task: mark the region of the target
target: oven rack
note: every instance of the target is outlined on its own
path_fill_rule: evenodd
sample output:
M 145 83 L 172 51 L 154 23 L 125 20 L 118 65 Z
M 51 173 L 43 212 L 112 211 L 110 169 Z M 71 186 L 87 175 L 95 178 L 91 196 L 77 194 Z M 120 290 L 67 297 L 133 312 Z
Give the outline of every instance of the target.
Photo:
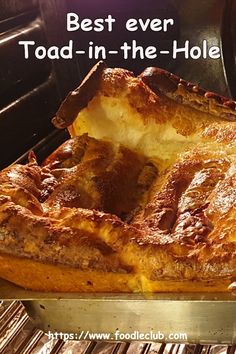
M 87 354 L 236 354 L 236 346 L 217 345 L 184 344 L 180 343 L 176 344 L 172 343 L 145 343 L 141 342 L 117 343 L 86 341 L 69 341 L 65 342 L 60 339 L 49 339 L 47 335 L 42 331 L 36 328 L 33 322 L 27 314 L 24 307 L 20 301 L 0 301 L 0 353 L 3 354 Z

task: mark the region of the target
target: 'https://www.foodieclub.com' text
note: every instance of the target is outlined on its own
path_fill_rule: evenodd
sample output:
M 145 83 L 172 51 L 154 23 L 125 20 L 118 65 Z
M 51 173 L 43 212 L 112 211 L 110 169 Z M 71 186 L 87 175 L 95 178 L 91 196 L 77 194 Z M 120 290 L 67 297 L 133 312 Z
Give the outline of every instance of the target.
M 127 333 L 123 332 L 117 329 L 114 333 L 107 333 L 103 332 L 97 333 L 89 331 L 82 331 L 79 333 L 75 333 L 53 332 L 49 331 L 45 334 L 51 339 L 60 339 L 65 341 L 70 340 L 85 340 L 106 341 L 164 341 L 187 342 L 188 338 L 187 334 L 178 332 L 172 333 L 167 334 L 160 331 L 151 331 L 145 332 L 135 331 Z

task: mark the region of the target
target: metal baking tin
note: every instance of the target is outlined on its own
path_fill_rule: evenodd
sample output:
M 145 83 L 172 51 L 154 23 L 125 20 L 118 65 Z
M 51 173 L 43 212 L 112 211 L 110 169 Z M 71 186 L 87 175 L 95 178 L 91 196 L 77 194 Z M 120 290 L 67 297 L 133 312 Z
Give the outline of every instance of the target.
M 209 343 L 213 344 L 217 343 L 228 344 L 236 343 L 236 297 L 232 294 L 225 294 L 221 293 L 215 294 L 189 294 L 185 293 L 179 294 L 169 294 L 165 293 L 157 294 L 150 293 L 140 294 L 95 294 L 61 293 L 46 293 L 27 291 L 4 280 L 0 280 L 0 299 L 5 300 L 19 300 L 23 302 L 29 314 L 34 320 L 37 327 L 45 331 L 71 333 L 77 333 L 79 338 L 80 333 L 111 333 L 110 341 L 115 340 L 114 333 L 118 331 L 125 334 L 139 333 L 164 333 L 164 338 L 160 341 L 170 341 L 169 334 L 187 334 L 187 338 L 172 339 L 172 342 L 188 342 L 205 344 Z

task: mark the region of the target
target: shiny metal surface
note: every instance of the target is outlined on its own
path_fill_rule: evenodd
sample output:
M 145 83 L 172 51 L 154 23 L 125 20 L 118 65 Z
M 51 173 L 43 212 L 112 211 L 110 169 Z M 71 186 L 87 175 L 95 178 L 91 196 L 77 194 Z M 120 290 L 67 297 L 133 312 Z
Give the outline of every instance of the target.
M 163 343 L 137 342 L 117 342 L 119 343 L 88 341 L 74 341 L 70 340 L 65 342 L 64 341 L 50 338 L 40 330 L 34 327 L 33 323 L 27 315 L 23 306 L 20 302 L 16 301 L 12 302 L 4 301 L 0 302 L 0 332 L 1 354 L 89 354 L 235 354 L 236 346 L 218 345 L 185 344 Z M 28 319 L 22 327 L 20 324 L 24 318 Z M 2 330 L 2 328 L 10 328 L 10 331 Z
M 118 328 L 119 332 L 132 334 L 135 330 L 145 334 L 151 331 L 155 333 L 159 331 L 165 334 L 163 341 L 168 342 L 170 333 L 187 334 L 187 341 L 180 337 L 172 342 L 212 343 L 223 343 L 227 344 L 236 343 L 236 296 L 229 294 L 101 294 L 43 293 L 27 291 L 4 281 L 0 281 L 0 299 L 9 300 L 20 299 L 24 304 L 29 314 L 34 320 L 37 327 L 45 331 L 53 331 L 79 334 L 82 331 L 94 333 L 114 333 Z M 110 340 L 115 340 L 111 335 Z
M 175 342 L 211 343 L 236 343 L 236 324 L 235 320 L 236 306 L 235 302 L 228 301 L 190 300 L 183 300 L 174 298 L 167 300 L 160 297 L 156 299 L 149 299 L 131 298 L 127 295 L 125 298 L 121 299 L 106 297 L 94 299 L 90 297 L 72 300 L 62 299 L 58 301 L 42 300 L 36 300 L 24 303 L 32 317 L 36 319 L 41 329 L 46 330 L 79 333 L 82 331 L 88 331 L 91 333 L 114 333 L 118 330 L 122 333 L 131 334 L 137 331 L 145 334 L 151 331 L 155 333 L 161 332 L 164 333 L 163 341 L 169 341 L 169 335 L 172 333 L 187 334 L 186 339 L 182 337 L 172 340 Z M 114 340 L 113 335 L 109 340 Z

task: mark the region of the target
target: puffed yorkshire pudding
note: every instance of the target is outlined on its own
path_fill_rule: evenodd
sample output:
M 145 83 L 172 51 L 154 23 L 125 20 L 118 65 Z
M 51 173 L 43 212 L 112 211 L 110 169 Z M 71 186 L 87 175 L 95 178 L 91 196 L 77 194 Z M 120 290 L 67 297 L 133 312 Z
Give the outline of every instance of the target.
M 13 165 L 0 172 L 0 277 L 29 289 L 46 291 L 107 292 L 170 292 L 229 291 L 235 288 L 236 264 L 236 103 L 215 94 L 207 92 L 163 70 L 156 68 L 147 68 L 138 78 L 125 69 L 110 69 L 101 61 L 91 71 L 79 87 L 66 98 L 52 122 L 59 128 L 68 127 L 72 137 L 47 158 L 42 166 L 38 166 L 35 156 L 31 152 L 28 165 Z

